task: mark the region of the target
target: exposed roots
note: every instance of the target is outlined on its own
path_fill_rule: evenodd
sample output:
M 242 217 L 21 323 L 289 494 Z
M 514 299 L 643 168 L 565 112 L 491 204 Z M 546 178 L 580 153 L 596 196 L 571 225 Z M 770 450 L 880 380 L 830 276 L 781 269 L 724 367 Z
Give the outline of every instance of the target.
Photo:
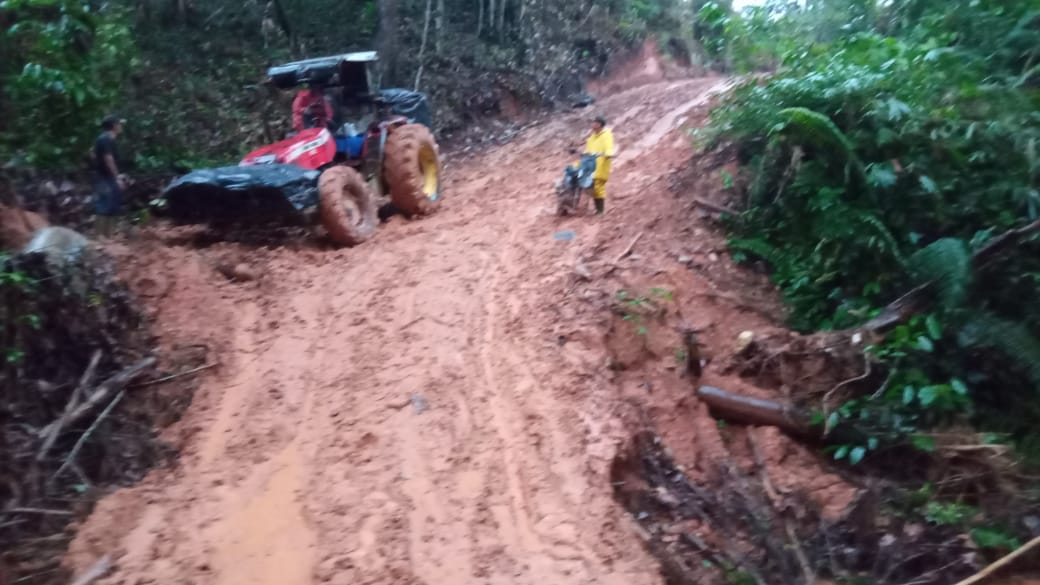
M 805 493 L 777 490 L 769 476 L 753 434 L 748 434 L 749 447 L 757 463 L 750 469 L 741 469 L 732 458 L 719 463 L 719 485 L 698 485 L 678 469 L 657 436 L 647 431 L 635 436 L 628 450 L 613 462 L 612 475 L 617 499 L 634 515 L 649 551 L 661 560 L 668 583 L 676 585 L 714 583 L 798 584 L 813 583 L 819 578 L 880 584 L 944 585 L 973 574 L 982 565 L 973 548 L 955 528 L 936 526 L 926 528 L 901 517 L 879 514 L 886 495 L 882 489 L 866 489 L 841 520 L 827 521 Z
M 114 279 L 111 263 L 99 251 L 88 249 L 73 260 L 59 262 L 41 255 L 13 256 L 4 268 L 5 279 L 2 284 L 3 342 L 7 354 L 0 386 L 0 524 L 0 582 L 7 574 L 17 583 L 52 583 L 66 581 L 58 563 L 72 535 L 66 529 L 69 521 L 88 510 L 100 487 L 134 482 L 169 452 L 154 436 L 158 413 L 170 413 L 186 403 L 181 395 L 171 395 L 159 384 L 138 384 L 152 371 L 156 360 L 150 355 L 154 342 L 128 291 Z

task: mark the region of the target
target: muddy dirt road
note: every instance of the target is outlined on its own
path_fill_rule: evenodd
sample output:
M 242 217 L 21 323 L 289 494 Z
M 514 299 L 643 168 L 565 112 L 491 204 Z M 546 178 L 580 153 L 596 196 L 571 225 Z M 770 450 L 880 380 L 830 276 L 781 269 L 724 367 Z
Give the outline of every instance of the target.
M 589 217 L 556 219 L 550 186 L 568 157 L 565 145 L 584 136 L 590 112 L 569 114 L 529 129 L 511 143 L 471 157 L 448 159 L 446 203 L 436 216 L 413 222 L 394 217 L 369 244 L 346 250 L 265 248 L 220 244 L 204 248 L 153 241 L 140 259 L 162 273 L 165 287 L 152 301 L 164 344 L 204 342 L 222 366 L 207 372 L 186 417 L 168 432 L 182 450 L 176 466 L 155 471 L 141 484 L 106 497 L 83 527 L 68 559 L 80 567 L 113 552 L 119 568 L 104 584 L 164 583 L 285 585 L 386 583 L 647 584 L 661 582 L 656 562 L 644 552 L 625 512 L 613 502 L 608 469 L 627 432 L 616 416 L 617 392 L 610 382 L 599 331 L 604 314 L 574 313 L 561 301 L 571 290 L 578 258 L 611 260 L 626 246 L 632 234 Z M 595 108 L 610 117 L 623 152 L 611 188 L 620 200 L 632 200 L 657 177 L 638 164 L 666 141 L 682 146 L 686 139 L 675 132 L 685 114 L 725 84 L 717 79 L 659 82 L 606 97 Z M 212 255 L 236 254 L 260 272 L 258 283 L 230 284 L 210 269 Z

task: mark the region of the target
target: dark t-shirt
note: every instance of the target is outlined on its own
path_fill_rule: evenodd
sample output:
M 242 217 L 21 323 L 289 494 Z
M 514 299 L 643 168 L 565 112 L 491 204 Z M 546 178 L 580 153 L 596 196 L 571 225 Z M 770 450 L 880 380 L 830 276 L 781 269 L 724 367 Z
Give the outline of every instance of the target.
M 114 177 L 106 164 L 104 159 L 105 155 L 111 154 L 118 166 L 119 157 L 115 139 L 107 132 L 102 132 L 96 140 L 94 146 L 94 163 L 96 172 L 103 177 Z

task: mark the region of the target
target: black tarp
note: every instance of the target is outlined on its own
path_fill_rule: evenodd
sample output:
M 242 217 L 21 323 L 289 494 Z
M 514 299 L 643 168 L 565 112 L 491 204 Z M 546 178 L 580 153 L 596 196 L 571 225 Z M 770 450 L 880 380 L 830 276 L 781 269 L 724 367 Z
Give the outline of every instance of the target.
M 392 113 L 407 117 L 414 122 L 422 124 L 432 129 L 432 116 L 426 94 L 404 89 L 385 89 L 380 91 L 380 97 L 389 106 Z
M 181 221 L 221 221 L 289 219 L 305 209 L 318 204 L 317 180 L 320 172 L 291 165 L 274 164 L 270 165 L 226 167 L 194 171 L 172 182 L 163 193 L 167 206 L 167 214 Z

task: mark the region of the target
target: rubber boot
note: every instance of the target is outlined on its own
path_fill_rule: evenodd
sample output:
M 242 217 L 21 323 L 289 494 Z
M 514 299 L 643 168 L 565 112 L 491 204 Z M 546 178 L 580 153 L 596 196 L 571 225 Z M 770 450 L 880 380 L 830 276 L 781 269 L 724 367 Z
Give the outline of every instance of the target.
M 595 215 L 603 215 L 605 211 L 605 199 L 594 198 L 595 210 L 596 208 Z

